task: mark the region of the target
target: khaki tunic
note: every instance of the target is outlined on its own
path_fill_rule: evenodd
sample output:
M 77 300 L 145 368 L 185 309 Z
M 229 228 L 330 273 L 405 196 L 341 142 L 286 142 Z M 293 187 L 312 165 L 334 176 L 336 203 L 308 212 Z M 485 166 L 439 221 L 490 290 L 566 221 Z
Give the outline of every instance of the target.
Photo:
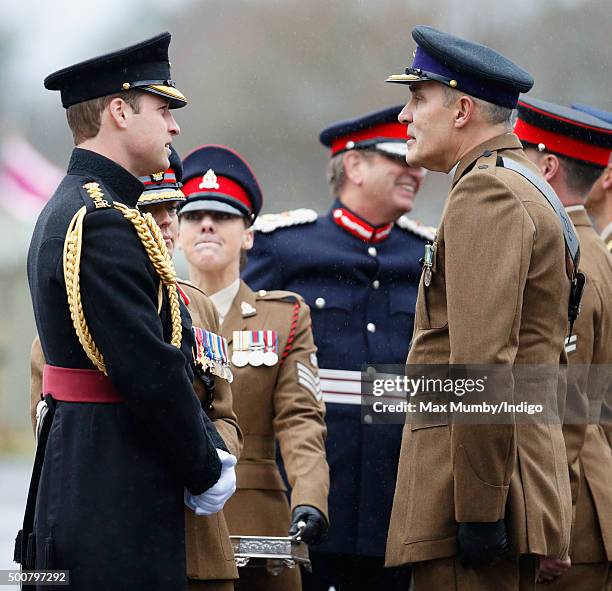
M 587 393 L 589 414 L 583 424 L 576 426 L 582 429 L 582 437 L 579 441 L 578 455 L 573 467 L 580 476 L 580 483 L 570 555 L 573 563 L 590 563 L 612 561 L 612 452 L 603 429 L 598 423 L 603 400 L 612 387 L 610 371 L 612 367 L 612 258 L 606 249 L 605 244 L 596 233 L 584 208 L 577 210 L 569 210 L 569 215 L 577 230 L 581 248 L 580 266 L 588 281 L 582 298 L 580 314 L 574 325 L 572 341 L 568 348 L 568 360 L 571 367 L 579 367 L 580 390 Z M 566 429 L 574 433 L 578 430 L 575 425 L 568 425 Z M 589 367 L 596 370 L 588 374 Z M 568 399 L 568 410 L 572 402 Z M 599 369 L 605 369 L 600 375 Z
M 186 542 L 187 576 L 194 579 L 211 580 L 236 579 L 238 574 L 230 541 L 228 528 L 222 511 L 214 515 L 200 517 L 186 508 Z M 215 397 L 212 408 L 208 414 L 231 453 L 239 457 L 242 447 L 242 435 L 232 408 L 232 393 L 229 383 L 222 379 L 215 379 Z M 190 300 L 188 307 L 194 325 L 219 334 L 218 316 L 213 304 L 201 290 L 187 283 L 178 281 Z M 31 417 L 34 428 L 36 421 L 36 406 L 41 399 L 42 387 L 42 371 L 45 361 L 38 336 L 32 345 L 31 364 Z M 196 379 L 195 389 L 201 399 L 204 394 L 203 385 Z
M 221 327 L 222 334 L 227 338 L 231 355 L 233 348 L 233 331 L 272 330 L 278 333 L 279 360 L 286 358 L 273 366 L 233 366 L 234 407 L 244 436 L 244 449 L 237 467 L 237 491 L 226 505 L 224 511 L 232 535 L 286 536 L 290 523 L 290 514 L 283 482 L 275 461 L 275 442 L 278 442 L 291 489 L 291 509 L 299 505 L 313 505 L 327 517 L 327 500 L 329 488 L 329 471 L 325 456 L 325 437 L 324 406 L 318 386 L 318 371 L 309 310 L 302 298 L 289 292 L 275 291 L 255 293 L 242 281 L 239 290 Z
M 537 189 L 520 174 L 497 166 L 497 156 L 510 157 L 538 174 L 523 152 L 515 134 L 505 134 L 485 142 L 465 155 L 458 164 L 437 234 L 437 247 L 431 283 L 427 288 L 421 278 L 416 308 L 415 327 L 407 364 L 498 364 L 509 368 L 516 364 L 545 364 L 553 368 L 566 359 L 564 348 L 570 287 L 563 236 L 556 213 Z M 456 555 L 457 522 L 492 522 L 505 518 L 513 546 L 520 554 L 533 553 L 558 557 L 568 556 L 572 511 L 567 461 L 561 425 L 449 425 L 443 420 L 438 425 L 405 424 L 387 547 L 387 565 L 392 566 Z M 557 400 L 557 376 L 540 385 Z M 505 382 L 512 397 L 511 382 Z

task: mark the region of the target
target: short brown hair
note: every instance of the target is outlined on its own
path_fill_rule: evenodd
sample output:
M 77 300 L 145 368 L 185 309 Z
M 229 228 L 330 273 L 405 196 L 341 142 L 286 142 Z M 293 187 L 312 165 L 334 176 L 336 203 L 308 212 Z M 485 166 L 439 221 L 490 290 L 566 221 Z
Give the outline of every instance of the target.
M 139 113 L 142 91 L 134 90 L 130 90 L 82 102 L 71 106 L 67 108 L 66 113 L 68 124 L 73 135 L 75 146 L 88 139 L 95 137 L 99 131 L 101 123 L 101 114 L 111 101 L 116 98 L 120 98 L 126 102 L 132 109 L 135 113 Z

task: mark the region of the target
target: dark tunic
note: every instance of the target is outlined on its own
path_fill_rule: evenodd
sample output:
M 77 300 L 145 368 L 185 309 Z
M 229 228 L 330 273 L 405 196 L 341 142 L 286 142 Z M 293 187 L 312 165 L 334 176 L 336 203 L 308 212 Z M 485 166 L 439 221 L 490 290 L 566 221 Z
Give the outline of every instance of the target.
M 269 233 L 258 232 L 243 277 L 253 289 L 287 289 L 301 294 L 310 307 L 319 366 L 322 370 L 333 369 L 360 371 L 365 364 L 393 364 L 403 368 L 412 332 L 418 282 L 421 271 L 419 260 L 424 251 L 425 239 L 396 225 L 383 241 L 373 244 L 356 237 L 335 223 L 332 213 L 343 204 L 338 199 L 327 214 L 309 223 L 277 229 Z M 331 524 L 328 539 L 315 552 L 336 553 L 383 557 L 395 483 L 403 425 L 371 425 L 362 423 L 361 406 L 330 401 L 324 392 L 327 430 L 326 448 L 331 474 L 329 509 Z M 373 333 L 366 328 L 372 322 L 376 328 Z
M 36 509 L 37 569 L 45 563 L 45 553 L 52 539 L 54 568 L 70 570 L 71 590 L 183 590 L 186 585 L 183 502 L 184 487 L 199 495 L 216 482 L 221 472 L 215 448 L 222 446 L 220 438 L 203 412 L 192 387 L 191 318 L 182 306 L 183 340 L 181 350 L 170 344 L 171 326 L 167 297 L 158 315 L 158 278 L 132 224 L 113 208 L 90 211 L 85 218 L 81 265 L 81 292 L 85 317 L 94 340 L 105 360 L 110 380 L 125 402 L 105 404 L 57 402 L 47 445 Z M 80 189 L 86 181 L 97 181 L 106 197 L 133 208 L 144 187 L 136 178 L 114 162 L 98 154 L 77 148 L 73 153 L 66 176 L 42 212 L 32 238 L 28 258 L 28 276 L 37 328 L 47 363 L 60 367 L 94 369 L 77 339 L 68 308 L 62 261 L 64 240 L 71 218 L 84 203 Z

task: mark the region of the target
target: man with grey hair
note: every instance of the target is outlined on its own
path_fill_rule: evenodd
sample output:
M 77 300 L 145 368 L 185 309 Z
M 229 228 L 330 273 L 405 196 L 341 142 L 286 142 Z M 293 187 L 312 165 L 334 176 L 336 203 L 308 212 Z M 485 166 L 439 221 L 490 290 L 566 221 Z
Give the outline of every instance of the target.
M 412 66 L 403 74 L 390 76 L 388 81 L 409 85 L 412 96 L 398 118 L 408 129 L 407 163 L 442 172 L 454 171 L 452 186 L 435 241 L 424 258 L 408 365 L 436 364 L 441 372 L 452 366 L 486 366 L 488 380 L 485 395 L 507 403 L 526 393 L 518 366 L 538 365 L 550 370 L 537 377 L 538 393 L 546 393 L 556 413 L 559 363 L 567 361 L 563 345 L 567 333 L 571 286 L 577 265 L 578 251 L 576 234 L 557 197 L 522 151 L 520 140 L 509 131 L 518 95 L 534 85 L 530 74 L 491 49 L 425 26 L 417 26 L 412 34 L 417 46 Z M 481 414 L 469 425 L 446 413 L 420 421 L 409 420 L 404 430 L 387 550 L 387 565 L 413 564 L 415 591 L 435 589 L 516 591 L 535 587 L 537 555 L 556 558 L 555 570 L 567 567 L 572 504 L 563 436 L 559 421 L 538 419 L 525 425 L 512 413 L 503 420 Z M 418 394 L 411 400 L 418 406 L 422 398 Z M 472 402 L 468 393 L 461 401 Z

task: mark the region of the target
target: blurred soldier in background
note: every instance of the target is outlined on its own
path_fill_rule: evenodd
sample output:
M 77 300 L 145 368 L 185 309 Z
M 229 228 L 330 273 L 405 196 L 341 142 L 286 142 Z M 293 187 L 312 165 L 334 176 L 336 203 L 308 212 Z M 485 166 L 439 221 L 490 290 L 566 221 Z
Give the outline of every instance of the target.
M 425 26 L 418 26 L 411 33 L 417 45 L 412 65 L 402 74 L 389 76 L 388 81 L 409 85 L 412 98 L 400 115 L 409 136 L 407 162 L 455 175 L 432 251 L 425 259 L 417 302 L 415 328 L 407 364 L 437 364 L 447 371 L 450 364 L 489 366 L 488 393 L 508 402 L 526 393 L 515 387 L 515 367 L 535 364 L 551 368 L 537 383 L 557 408 L 559 363 L 566 360 L 564 342 L 568 328 L 571 282 L 577 271 L 578 240 L 557 198 L 522 151 L 519 139 L 512 133 L 512 114 L 520 93 L 530 90 L 534 81 L 528 73 L 492 49 Z M 435 589 L 515 591 L 535 588 L 536 554 L 561 559 L 556 567 L 567 568 L 572 507 L 564 440 L 558 417 L 549 424 L 516 424 L 512 413 L 506 422 L 483 416 L 481 424 L 452 424 L 447 414 L 434 423 L 406 423 L 387 547 L 388 565 L 413 563 L 415 591 Z
M 303 575 L 306 590 L 327 591 L 331 585 L 338 591 L 365 589 L 405 590 L 409 575 L 406 569 L 383 569 L 384 553 L 401 440 L 401 425 L 374 425 L 361 422 L 361 368 L 368 363 L 403 365 L 405 361 L 413 322 L 421 256 L 427 239 L 434 239 L 432 229 L 424 227 L 403 215 L 411 210 L 425 173 L 422 168 L 407 165 L 405 128 L 396 121 L 401 107 L 396 106 L 331 125 L 322 132 L 319 139 L 330 151 L 328 178 L 335 201 L 327 214 L 319 217 L 313 210 L 303 209 L 262 216 L 255 224 L 256 236 L 244 277 L 254 288 L 289 289 L 302 295 L 311 308 L 328 429 L 327 454 L 331 470 L 330 514 L 332 522 L 329 539 L 312 553 L 313 573 Z
M 585 113 L 543 101 L 522 99 L 518 105 L 518 120 L 514 130 L 523 144 L 526 153 L 554 189 L 577 230 L 581 246 L 580 269 L 586 275 L 587 284 L 581 303 L 581 310 L 566 345 L 570 367 L 568 377 L 568 394 L 564 432 L 570 468 L 578 486 L 570 555 L 572 565 L 569 571 L 550 584 L 542 585 L 542 589 L 600 591 L 610 589 L 610 562 L 612 558 L 612 450 L 599 421 L 603 399 L 612 388 L 612 258 L 590 221 L 584 207 L 585 198 L 608 164 L 612 153 L 612 126 Z M 542 571 L 539 579 L 546 583 L 554 577 Z
M 252 245 L 253 233 L 250 227 L 262 207 L 262 193 L 256 178 L 246 161 L 234 151 L 222 146 L 210 145 L 198 148 L 184 159 L 186 201 L 180 211 L 180 243 L 189 264 L 191 282 L 209 294 L 220 314 L 222 334 L 227 340 L 234 378 L 232 385 L 234 406 L 244 437 L 244 449 L 237 467 L 237 491 L 224 510 L 231 534 L 246 536 L 285 536 L 298 533 L 298 523 L 305 523 L 300 539 L 309 544 L 318 544 L 324 537 L 328 527 L 327 506 L 329 472 L 325 457 L 324 404 L 321 399 L 318 370 L 308 307 L 298 295 L 284 291 L 252 291 L 239 277 L 240 261 Z M 299 568 L 285 569 L 276 577 L 264 568 L 248 566 L 240 569 L 237 588 L 246 591 L 297 591 L 301 588 Z M 277 443 L 286 467 L 291 490 L 289 508 L 284 485 L 275 462 L 275 447 Z
M 593 221 L 595 228 L 600 234 L 606 245 L 609 252 L 612 252 L 612 158 L 607 164 L 600 177 L 594 184 L 586 199 L 586 208 Z M 581 104 L 575 103 L 572 107 L 600 119 L 610 125 L 612 125 L 612 113 Z

